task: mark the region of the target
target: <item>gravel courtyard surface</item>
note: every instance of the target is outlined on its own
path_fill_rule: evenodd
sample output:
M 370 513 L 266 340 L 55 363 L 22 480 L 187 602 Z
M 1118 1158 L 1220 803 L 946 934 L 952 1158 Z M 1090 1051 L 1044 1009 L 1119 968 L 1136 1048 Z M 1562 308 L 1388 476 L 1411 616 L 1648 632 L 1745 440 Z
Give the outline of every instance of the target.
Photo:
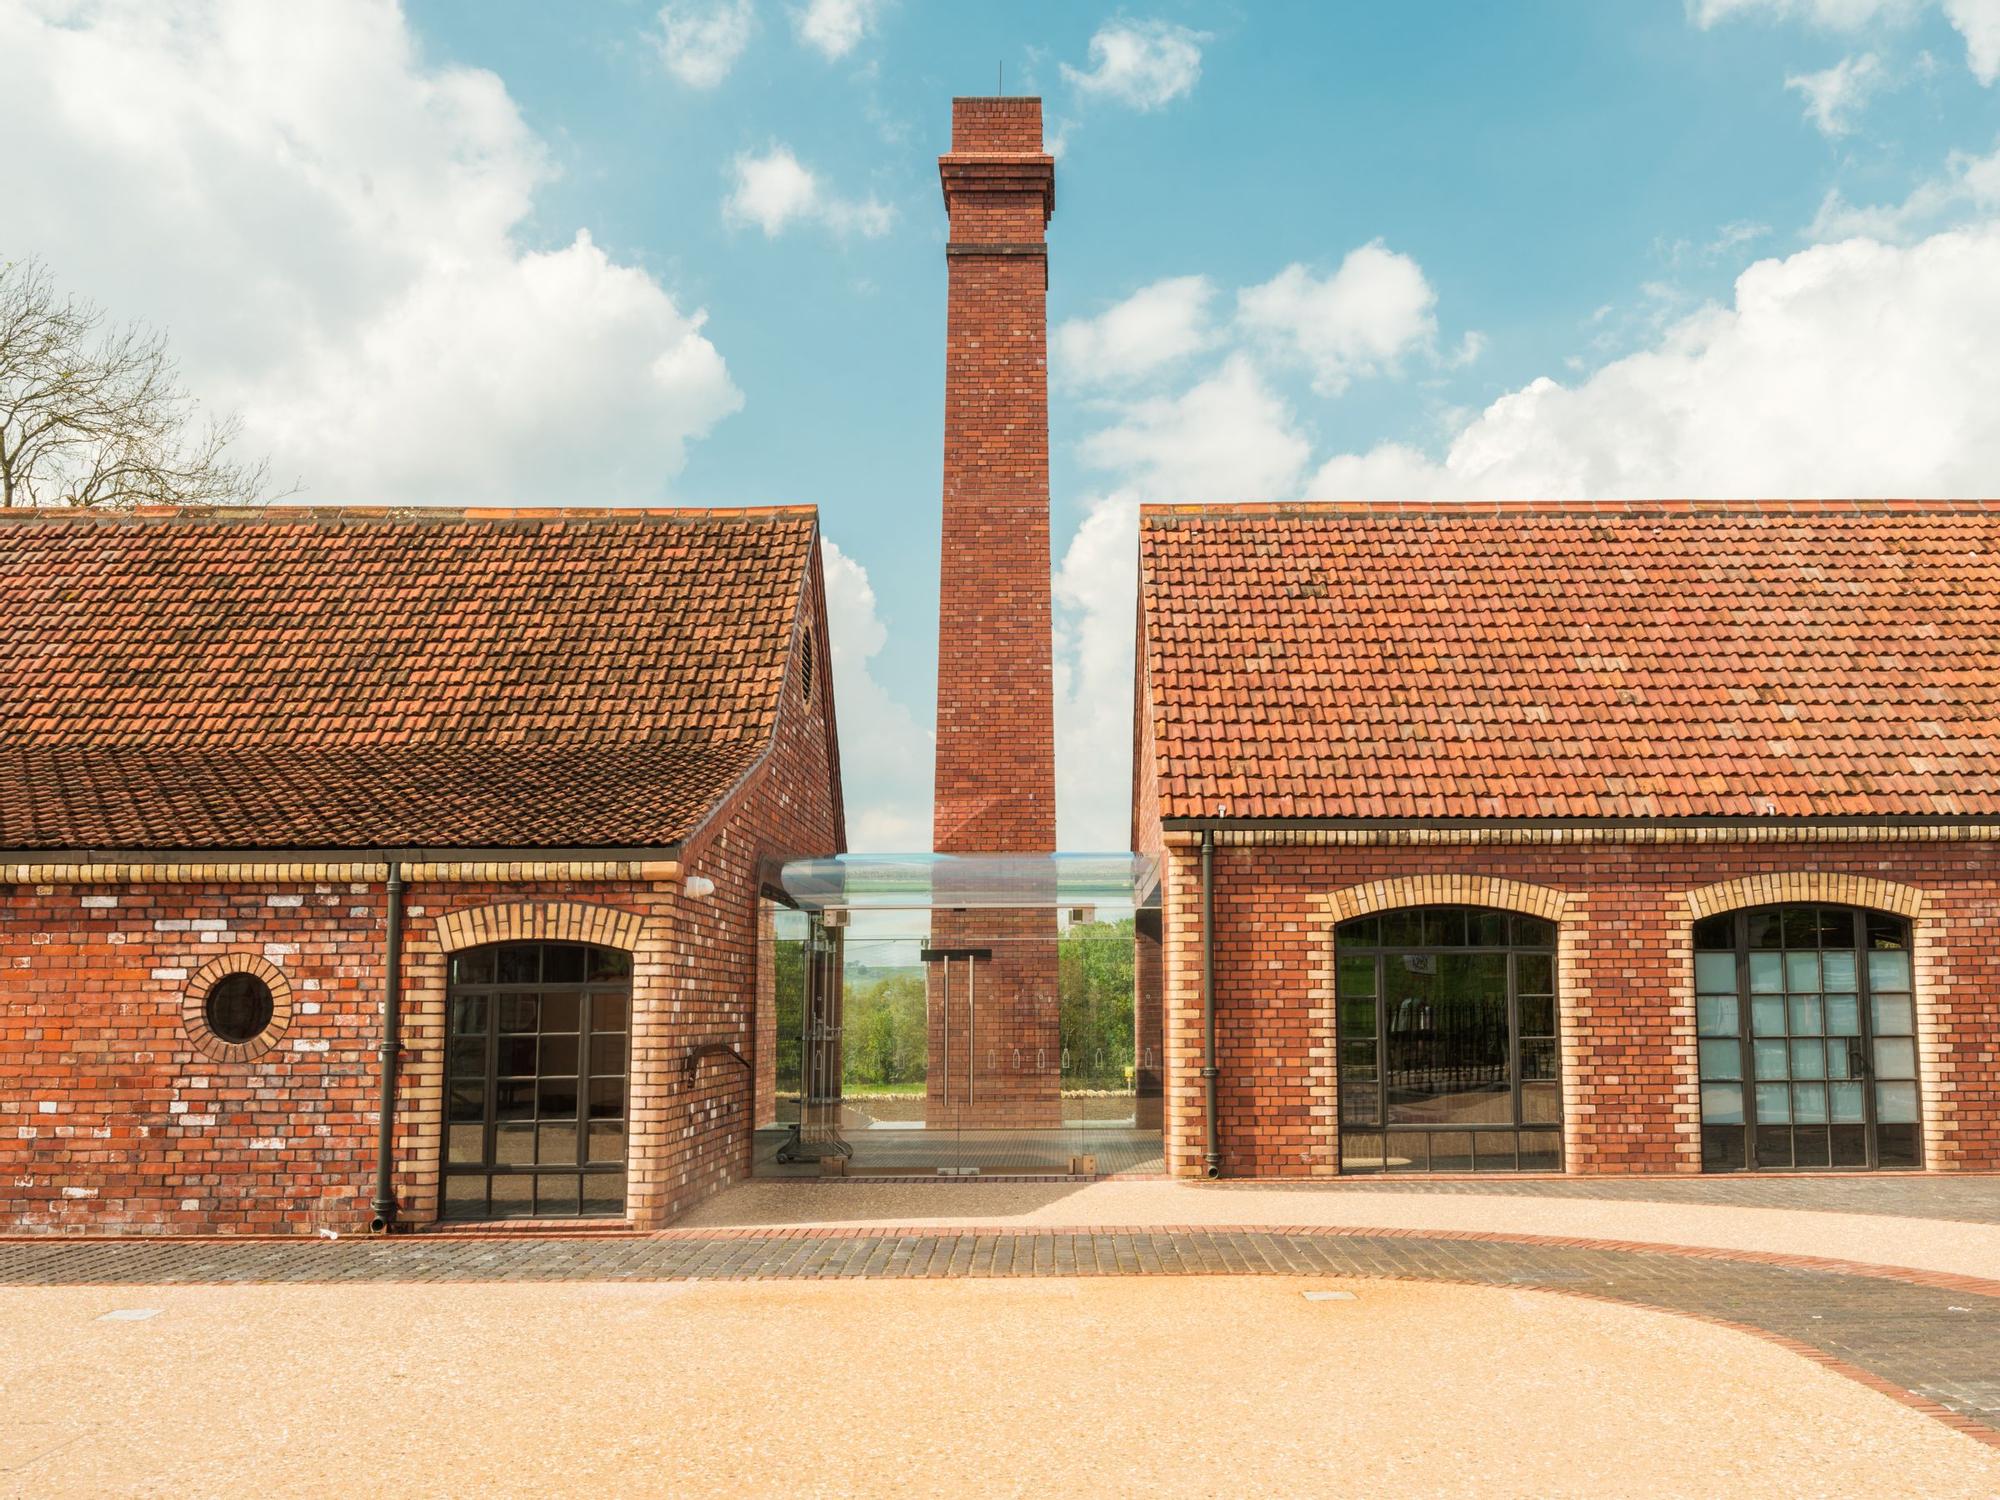
M 1315 1277 L 1004 1280 L 48 1287 L 0 1292 L 0 1494 L 649 1493 L 1219 1495 L 1251 1494 L 1984 1496 L 2000 1491 L 2000 1452 L 1758 1338 L 1671 1315 L 1533 1291 Z M 1306 1300 L 1324 1290 L 1347 1290 L 1353 1300 Z

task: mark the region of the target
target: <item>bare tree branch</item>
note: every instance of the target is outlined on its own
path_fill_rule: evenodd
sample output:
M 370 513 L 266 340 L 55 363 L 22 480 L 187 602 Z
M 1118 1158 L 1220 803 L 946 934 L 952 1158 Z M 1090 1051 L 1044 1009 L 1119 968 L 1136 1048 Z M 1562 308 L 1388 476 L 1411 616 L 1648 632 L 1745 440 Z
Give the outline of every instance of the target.
M 196 423 L 198 403 L 180 382 L 163 335 L 137 324 L 102 334 L 103 312 L 91 304 L 60 295 L 40 261 L 0 263 L 0 506 L 120 507 L 141 504 L 255 504 L 296 490 L 271 493 L 268 463 L 232 461 L 228 452 L 240 429 L 236 418 Z

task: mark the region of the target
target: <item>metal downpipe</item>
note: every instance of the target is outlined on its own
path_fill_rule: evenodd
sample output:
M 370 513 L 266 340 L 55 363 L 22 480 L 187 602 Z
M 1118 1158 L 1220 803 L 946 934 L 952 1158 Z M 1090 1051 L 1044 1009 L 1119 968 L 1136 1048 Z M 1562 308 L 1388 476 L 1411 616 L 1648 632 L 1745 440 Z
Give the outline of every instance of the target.
M 1213 867 L 1214 834 L 1212 830 L 1204 830 L 1201 843 L 1203 1012 L 1205 1123 L 1204 1177 L 1218 1179 L 1221 1174 L 1217 1109 L 1217 1066 L 1214 979 L 1214 906 Z
M 394 1178 L 394 1133 L 401 1022 L 400 1018 L 403 904 L 403 883 L 400 862 L 388 863 L 385 886 L 387 909 L 385 976 L 381 1038 L 379 1050 L 380 1100 L 378 1126 L 376 1185 L 372 1206 L 371 1232 L 384 1233 L 395 1228 L 397 1213 Z

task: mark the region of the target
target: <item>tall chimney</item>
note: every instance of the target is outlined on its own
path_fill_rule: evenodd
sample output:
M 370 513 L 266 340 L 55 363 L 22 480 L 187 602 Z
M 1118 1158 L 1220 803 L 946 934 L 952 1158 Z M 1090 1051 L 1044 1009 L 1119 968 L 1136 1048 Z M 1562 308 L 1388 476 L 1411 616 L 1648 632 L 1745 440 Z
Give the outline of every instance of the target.
M 1047 385 L 1045 227 L 1053 208 L 1053 159 L 1043 151 L 1040 100 L 1007 96 L 953 100 L 952 150 L 939 160 L 949 224 L 943 509 L 933 848 L 940 853 L 1051 854 L 1055 829 Z M 934 881 L 927 969 L 929 1032 L 925 1119 L 930 1127 L 1012 1130 L 1056 1127 L 1063 1117 L 1057 916 L 1048 904 L 1003 911 L 955 911 L 950 870 Z
M 1041 101 L 1035 97 L 955 98 L 951 150 L 939 163 L 949 222 L 943 509 L 933 847 L 939 852 L 1053 852 L 1055 828 L 1046 331 L 1046 227 L 1054 203 L 1053 158 L 1043 150 Z

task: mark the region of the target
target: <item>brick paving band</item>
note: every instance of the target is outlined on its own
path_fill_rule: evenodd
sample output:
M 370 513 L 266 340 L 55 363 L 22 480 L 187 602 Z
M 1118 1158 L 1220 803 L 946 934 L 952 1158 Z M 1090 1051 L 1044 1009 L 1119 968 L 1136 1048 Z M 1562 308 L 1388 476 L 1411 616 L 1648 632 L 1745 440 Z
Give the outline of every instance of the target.
M 1556 1245 L 1489 1236 L 1313 1229 L 1188 1228 L 1115 1230 L 757 1231 L 565 1238 L 551 1236 L 318 1241 L 14 1241 L 0 1244 L 0 1285 L 194 1285 L 476 1282 L 627 1282 L 669 1280 L 901 1279 L 953 1277 L 1272 1275 L 1386 1278 L 1560 1291 L 1723 1323 L 1765 1336 L 2000 1447 L 2000 1285 L 1872 1268 L 1868 1274 L 1727 1252 L 1621 1248 L 1585 1242 Z

